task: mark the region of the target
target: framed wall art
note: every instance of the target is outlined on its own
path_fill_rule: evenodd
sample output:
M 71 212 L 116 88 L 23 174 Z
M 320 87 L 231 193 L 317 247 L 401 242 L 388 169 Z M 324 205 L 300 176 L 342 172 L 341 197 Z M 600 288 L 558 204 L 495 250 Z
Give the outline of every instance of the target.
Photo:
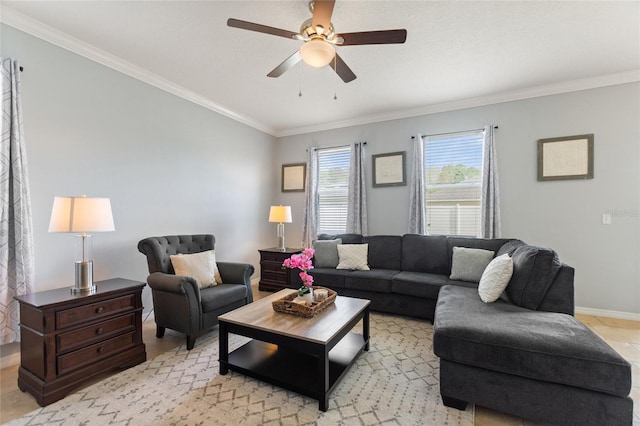
M 397 152 L 373 155 L 372 157 L 373 187 L 400 186 L 406 185 L 406 151 L 401 152 Z
M 537 164 L 538 176 L 538 181 L 578 179 L 593 179 L 594 173 L 594 134 L 581 135 L 553 138 L 543 139 L 538 140 L 538 160 Z
M 305 192 L 306 163 L 296 163 L 294 164 L 282 164 L 282 192 Z

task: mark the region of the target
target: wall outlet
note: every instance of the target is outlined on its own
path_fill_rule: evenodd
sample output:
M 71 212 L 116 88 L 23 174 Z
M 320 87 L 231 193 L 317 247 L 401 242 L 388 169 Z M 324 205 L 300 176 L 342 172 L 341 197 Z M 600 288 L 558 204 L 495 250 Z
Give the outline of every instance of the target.
M 604 213 L 602 216 L 602 224 L 606 225 L 610 225 L 612 222 L 611 214 L 609 213 Z

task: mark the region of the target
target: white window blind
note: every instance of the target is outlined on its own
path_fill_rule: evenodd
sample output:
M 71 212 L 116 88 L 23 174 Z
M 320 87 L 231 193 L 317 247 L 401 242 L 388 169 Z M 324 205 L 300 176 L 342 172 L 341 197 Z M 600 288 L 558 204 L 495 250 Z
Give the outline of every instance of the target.
M 427 225 L 429 234 L 459 235 L 464 236 L 479 236 L 481 231 L 480 214 L 482 173 L 483 131 L 480 130 L 425 137 L 424 161 L 425 167 Z
M 333 234 L 342 233 L 346 232 L 347 208 L 350 150 L 349 146 L 318 150 L 318 233 L 324 233 Z

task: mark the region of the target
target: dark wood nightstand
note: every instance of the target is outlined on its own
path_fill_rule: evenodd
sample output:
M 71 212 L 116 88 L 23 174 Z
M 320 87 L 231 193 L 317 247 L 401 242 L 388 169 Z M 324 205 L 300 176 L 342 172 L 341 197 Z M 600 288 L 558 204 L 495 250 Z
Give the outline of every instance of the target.
M 283 261 L 291 256 L 302 252 L 302 248 L 286 248 L 284 252 L 276 248 L 259 249 L 260 257 L 260 262 L 261 272 L 259 284 L 259 290 L 276 291 L 286 288 L 298 288 L 303 284 L 298 275 L 301 271 L 297 269 L 293 270 L 282 266 Z
M 21 363 L 18 373 L 18 385 L 21 390 L 31 393 L 42 407 L 63 398 L 85 381 L 110 370 L 134 366 L 146 360 L 146 352 L 142 337 L 142 311 L 141 292 L 146 283 L 117 278 L 94 283 L 98 289 L 91 295 L 73 295 L 68 287 L 14 297 L 20 304 Z

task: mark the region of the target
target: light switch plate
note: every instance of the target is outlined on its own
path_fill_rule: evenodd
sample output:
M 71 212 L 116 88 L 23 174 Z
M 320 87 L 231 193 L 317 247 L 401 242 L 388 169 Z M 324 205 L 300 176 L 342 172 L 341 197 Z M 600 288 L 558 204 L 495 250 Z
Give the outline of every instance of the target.
M 610 225 L 612 223 L 611 214 L 609 213 L 604 213 L 602 216 L 602 224 L 606 225 Z

